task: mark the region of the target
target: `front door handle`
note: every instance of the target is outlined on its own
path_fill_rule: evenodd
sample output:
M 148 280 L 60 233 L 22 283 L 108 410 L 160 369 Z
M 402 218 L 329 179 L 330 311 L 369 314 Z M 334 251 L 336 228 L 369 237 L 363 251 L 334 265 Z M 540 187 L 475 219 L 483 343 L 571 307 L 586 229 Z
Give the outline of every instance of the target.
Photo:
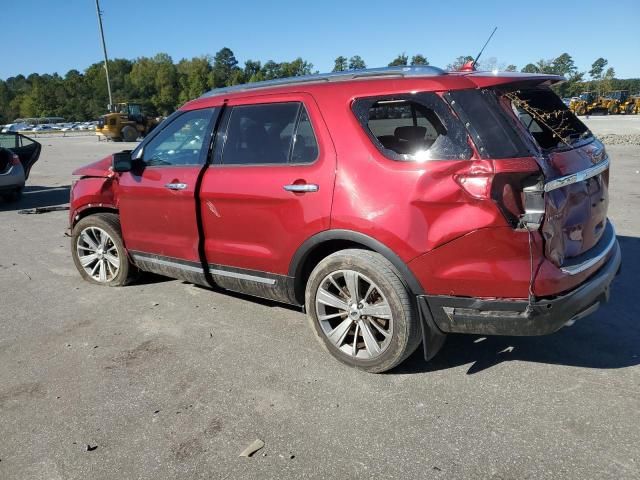
M 165 188 L 172 190 L 182 190 L 186 189 L 188 185 L 184 183 L 167 183 L 169 184 L 165 184 Z
M 319 190 L 319 186 L 316 184 L 290 184 L 288 185 L 284 185 L 283 187 L 285 191 L 300 193 L 316 192 Z

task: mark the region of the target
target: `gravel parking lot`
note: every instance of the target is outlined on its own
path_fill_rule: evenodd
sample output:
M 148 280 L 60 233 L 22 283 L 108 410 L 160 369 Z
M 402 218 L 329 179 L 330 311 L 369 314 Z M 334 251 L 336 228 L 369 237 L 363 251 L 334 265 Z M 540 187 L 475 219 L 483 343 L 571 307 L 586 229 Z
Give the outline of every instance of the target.
M 99 141 L 94 137 L 40 137 L 44 150 L 19 204 L 0 204 L 0 479 L 319 478 L 591 478 L 640 478 L 640 307 L 635 301 L 640 291 L 640 117 L 593 117 L 585 121 L 597 134 L 604 134 L 612 160 L 610 211 L 623 251 L 623 270 L 614 283 L 611 302 L 591 316 L 551 336 L 537 338 L 450 336 L 438 357 L 426 365 L 418 352 L 394 372 L 380 376 L 363 373 L 338 364 L 317 343 L 303 314 L 285 306 L 150 275 L 134 285 L 121 289 L 93 286 L 81 280 L 72 263 L 66 231 L 67 211 L 22 216 L 21 209 L 67 203 L 72 169 L 127 146 Z M 239 453 L 258 437 L 266 446 L 251 458 L 239 458 Z

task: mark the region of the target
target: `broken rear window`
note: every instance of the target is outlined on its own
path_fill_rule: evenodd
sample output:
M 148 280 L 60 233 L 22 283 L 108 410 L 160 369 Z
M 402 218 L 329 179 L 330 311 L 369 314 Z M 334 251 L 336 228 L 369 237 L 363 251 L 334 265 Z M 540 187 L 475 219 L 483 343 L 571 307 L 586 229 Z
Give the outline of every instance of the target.
M 507 92 L 503 93 L 503 99 L 508 102 L 513 112 L 543 150 L 550 150 L 572 148 L 592 137 L 591 132 L 569 109 L 553 91 L 547 88 L 541 88 L 526 89 Z
M 467 135 L 463 125 L 452 113 L 446 104 L 438 95 L 431 93 L 403 94 L 394 96 L 366 98 L 355 100 L 353 110 L 365 131 L 379 150 L 388 158 L 401 161 L 456 160 L 470 159 L 471 151 L 467 142 Z

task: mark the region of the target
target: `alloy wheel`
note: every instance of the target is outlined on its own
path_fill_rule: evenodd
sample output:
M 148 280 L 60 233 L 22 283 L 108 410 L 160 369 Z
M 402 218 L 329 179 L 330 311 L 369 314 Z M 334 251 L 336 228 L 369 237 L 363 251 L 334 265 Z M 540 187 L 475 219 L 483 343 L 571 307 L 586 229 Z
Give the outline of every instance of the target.
M 106 231 L 97 227 L 86 227 L 80 234 L 77 239 L 76 250 L 79 261 L 87 274 L 95 280 L 101 283 L 107 283 L 116 278 L 120 269 L 120 256 L 113 240 Z
M 353 270 L 338 270 L 327 275 L 319 285 L 315 298 L 315 305 L 318 321 L 324 334 L 334 346 L 353 358 L 367 360 L 380 356 L 389 346 L 393 333 L 393 317 L 390 305 L 379 286 L 366 276 Z

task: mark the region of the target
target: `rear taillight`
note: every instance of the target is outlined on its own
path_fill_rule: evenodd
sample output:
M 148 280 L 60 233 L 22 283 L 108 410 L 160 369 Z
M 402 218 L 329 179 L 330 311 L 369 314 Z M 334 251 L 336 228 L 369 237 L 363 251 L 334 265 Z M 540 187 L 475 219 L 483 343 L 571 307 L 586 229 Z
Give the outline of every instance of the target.
M 544 217 L 545 206 L 544 201 L 544 186 L 542 176 L 528 172 L 518 173 L 510 172 L 508 173 L 499 173 L 494 176 L 491 189 L 491 198 L 495 201 L 506 220 L 513 228 L 535 230 L 539 228 Z
M 13 154 L 12 157 L 11 164 L 12 166 L 16 166 L 20 165 L 20 160 L 18 156 L 19 155 Z
M 489 199 L 491 195 L 491 180 L 494 174 L 467 175 L 459 174 L 454 176 L 454 180 L 471 196 L 477 199 Z

